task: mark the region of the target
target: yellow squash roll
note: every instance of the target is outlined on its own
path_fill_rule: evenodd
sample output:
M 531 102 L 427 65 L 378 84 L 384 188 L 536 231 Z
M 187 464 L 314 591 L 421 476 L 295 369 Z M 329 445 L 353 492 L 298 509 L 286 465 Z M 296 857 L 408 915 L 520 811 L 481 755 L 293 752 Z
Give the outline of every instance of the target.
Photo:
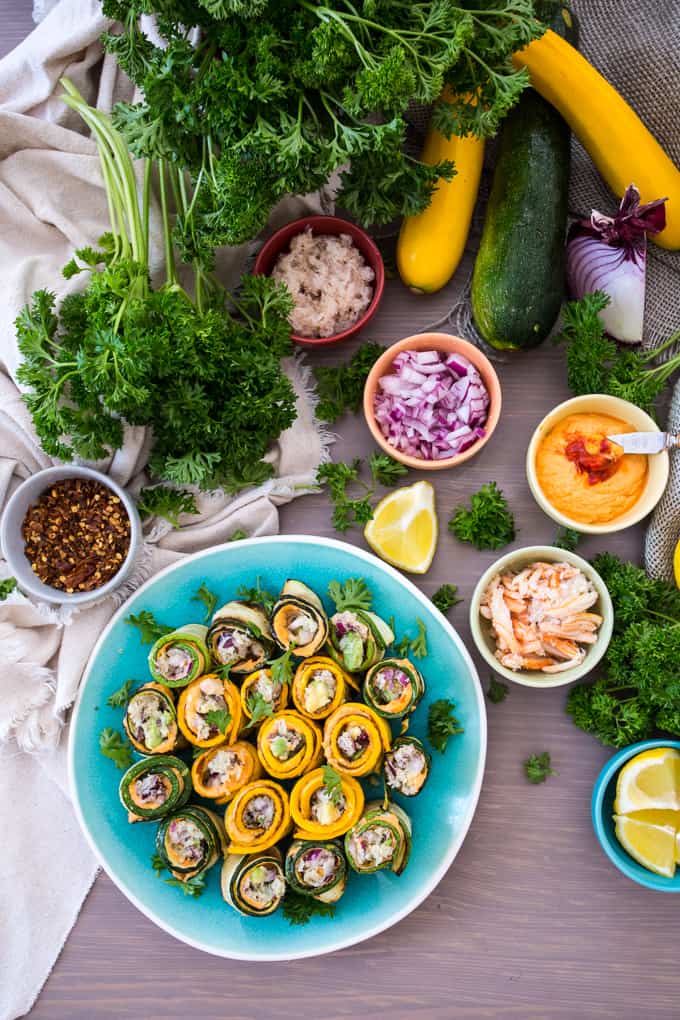
M 391 733 L 388 723 L 371 708 L 363 703 L 347 702 L 331 714 L 325 721 L 323 743 L 324 751 L 327 762 L 341 774 L 360 777 L 380 769 L 384 752 L 390 749 Z
M 181 731 L 189 742 L 196 746 L 207 748 L 233 742 L 237 739 L 241 723 L 241 704 L 239 689 L 227 679 L 222 679 L 216 674 L 207 674 L 192 681 L 181 693 L 177 709 L 178 723 Z
M 229 854 L 248 854 L 267 849 L 273 846 L 290 831 L 291 825 L 288 794 L 278 783 L 270 780 L 256 780 L 242 788 L 229 803 L 225 813 L 225 826 L 227 838 L 230 842 L 228 849 Z
M 321 732 L 316 724 L 295 711 L 288 710 L 277 713 L 266 719 L 259 728 L 257 739 L 257 752 L 265 771 L 277 779 L 288 779 L 297 777 L 320 763 L 322 755 Z
M 324 768 L 317 768 L 297 781 L 290 795 L 290 812 L 296 826 L 295 837 L 306 840 L 329 840 L 344 834 L 360 819 L 364 806 L 364 793 L 358 781 L 348 776 L 342 776 L 339 789 L 327 789 L 324 779 Z
M 193 763 L 191 771 L 193 787 L 198 796 L 214 800 L 216 804 L 227 804 L 240 789 L 262 775 L 262 767 L 253 745 L 243 741 L 237 741 L 232 744 L 209 748 L 197 757 Z
M 325 656 L 313 656 L 302 661 L 296 671 L 292 686 L 292 698 L 296 708 L 305 717 L 316 720 L 324 719 L 346 700 L 348 693 L 348 686 L 355 687 L 355 683 L 334 660 Z

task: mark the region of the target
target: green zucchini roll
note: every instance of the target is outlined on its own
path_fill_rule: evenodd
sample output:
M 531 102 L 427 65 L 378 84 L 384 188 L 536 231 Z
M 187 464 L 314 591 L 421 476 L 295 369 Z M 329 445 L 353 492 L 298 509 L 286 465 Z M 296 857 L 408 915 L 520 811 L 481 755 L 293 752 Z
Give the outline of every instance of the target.
M 210 656 L 206 643 L 207 627 L 197 624 L 188 624 L 158 639 L 153 646 L 149 654 L 149 666 L 153 679 L 157 682 L 169 687 L 184 687 L 194 679 L 207 671 L 210 661 Z
M 388 658 L 378 662 L 367 673 L 363 687 L 364 700 L 380 714 L 386 718 L 401 719 L 413 712 L 424 694 L 425 688 L 424 680 L 418 669 L 407 659 Z
M 202 873 L 214 865 L 225 849 L 225 839 L 222 819 L 210 810 L 196 805 L 190 804 L 165 817 L 160 823 L 156 837 L 156 845 L 157 851 L 166 868 L 180 881 L 185 881 Z
M 152 682 L 143 685 L 133 692 L 127 703 L 123 723 L 124 729 L 133 747 L 143 755 L 166 755 L 186 743 L 179 730 L 172 692 L 162 685 Z
M 221 879 L 222 895 L 226 903 L 243 915 L 256 916 L 265 916 L 274 912 L 279 906 L 285 893 L 286 885 L 281 860 L 281 854 L 276 846 L 266 851 L 247 855 L 227 855 L 222 866 Z
M 397 804 L 392 804 L 386 809 L 381 802 L 376 801 L 367 805 L 364 814 L 345 836 L 345 850 L 349 864 L 357 873 L 366 874 L 389 868 L 396 874 L 401 874 L 406 867 L 411 849 L 411 822 L 405 812 Z
M 379 661 L 385 650 L 394 641 L 394 633 L 387 623 L 372 612 L 357 609 L 338 612 L 331 617 L 329 631 L 329 653 L 341 667 L 351 673 L 361 672 L 369 668 Z
M 156 820 L 183 806 L 189 798 L 192 787 L 189 769 L 181 759 L 168 755 L 156 755 L 133 764 L 124 774 L 120 782 L 119 793 L 121 802 L 128 812 L 128 822 L 149 821 Z
M 231 601 L 219 609 L 213 617 L 207 636 L 208 647 L 216 662 L 227 667 L 236 675 L 244 676 L 264 666 L 273 653 L 276 647 L 267 617 L 261 606 L 239 601 Z
M 344 893 L 347 882 L 347 864 L 340 843 L 336 841 L 310 841 L 297 839 L 293 841 L 286 854 L 285 865 L 286 880 L 289 886 L 299 893 L 307 895 L 326 903 L 336 903 Z
M 393 791 L 407 797 L 416 796 L 421 792 L 430 774 L 431 762 L 431 757 L 420 740 L 411 736 L 400 736 L 394 742 L 391 749 L 386 753 L 384 760 L 384 773 L 385 781 L 388 791 Z
M 303 658 L 316 654 L 326 641 L 328 636 L 328 620 L 321 601 L 314 591 L 301 582 L 289 579 L 285 583 L 272 612 L 271 622 L 275 638 L 280 647 L 286 650 L 292 646 L 296 655 Z

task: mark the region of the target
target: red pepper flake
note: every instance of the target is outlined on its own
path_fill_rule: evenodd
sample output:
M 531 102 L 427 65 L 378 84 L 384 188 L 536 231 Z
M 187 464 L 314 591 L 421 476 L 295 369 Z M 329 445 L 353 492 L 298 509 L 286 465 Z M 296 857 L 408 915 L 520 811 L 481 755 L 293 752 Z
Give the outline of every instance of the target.
M 614 446 L 605 436 L 598 441 L 592 437 L 588 438 L 578 435 L 568 438 L 565 450 L 566 458 L 574 463 L 579 472 L 587 474 L 588 484 L 593 485 L 605 481 L 614 475 L 619 467 L 621 457 Z
M 130 548 L 130 520 L 121 500 L 110 488 L 95 480 L 76 477 L 60 481 L 42 492 L 36 504 L 29 508 L 22 524 L 25 552 L 33 570 L 45 585 L 70 593 L 92 591 L 107 583 L 120 569 Z

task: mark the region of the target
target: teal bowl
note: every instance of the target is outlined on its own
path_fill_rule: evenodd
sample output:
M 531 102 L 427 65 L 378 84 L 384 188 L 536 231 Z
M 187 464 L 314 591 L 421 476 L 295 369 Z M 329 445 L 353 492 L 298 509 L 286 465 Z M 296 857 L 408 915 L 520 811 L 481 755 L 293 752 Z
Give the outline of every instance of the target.
M 619 842 L 615 834 L 613 819 L 616 785 L 619 771 L 624 764 L 640 752 L 659 747 L 670 747 L 680 750 L 680 741 L 668 739 L 650 739 L 626 747 L 613 756 L 604 766 L 596 779 L 591 800 L 591 816 L 596 835 L 604 851 L 612 863 L 626 876 L 644 887 L 663 892 L 680 892 L 680 867 L 673 878 L 655 874 L 642 866 L 631 857 Z
M 466 835 L 476 807 L 482 781 L 486 748 L 486 715 L 480 683 L 472 661 L 459 636 L 445 618 L 411 582 L 372 555 L 337 541 L 307 537 L 276 536 L 232 543 L 193 555 L 165 569 L 141 587 L 111 620 L 91 654 L 72 721 L 69 748 L 69 769 L 74 802 L 82 829 L 107 873 L 131 902 L 159 926 L 186 943 L 219 956 L 248 960 L 286 960 L 319 955 L 360 942 L 395 924 L 425 899 L 449 869 Z M 209 871 L 204 895 L 195 900 L 156 877 L 151 867 L 156 823 L 129 824 L 118 798 L 119 770 L 98 751 L 99 732 L 106 726 L 121 730 L 122 709 L 109 707 L 106 700 L 128 677 L 140 682 L 148 678 L 148 645 L 141 645 L 138 631 L 124 623 L 128 614 L 151 609 L 158 621 L 173 626 L 202 619 L 204 606 L 191 599 L 203 581 L 225 603 L 241 584 L 254 585 L 258 574 L 263 587 L 277 592 L 288 577 L 300 578 L 321 595 L 329 611 L 328 582 L 361 575 L 372 590 L 376 610 L 387 618 L 394 615 L 396 633 L 416 635 L 416 616 L 427 625 L 428 655 L 418 662 L 427 683 L 426 695 L 413 716 L 409 731 L 425 741 L 428 703 L 439 698 L 453 698 L 464 733 L 451 738 L 444 754 L 434 752 L 430 780 L 418 798 L 398 798 L 413 821 L 413 853 L 403 875 L 382 872 L 366 876 L 352 875 L 334 918 L 315 917 L 305 926 L 291 926 L 280 911 L 266 918 L 241 917 L 221 900 L 218 865 Z M 381 797 L 383 789 L 365 784 L 367 798 Z

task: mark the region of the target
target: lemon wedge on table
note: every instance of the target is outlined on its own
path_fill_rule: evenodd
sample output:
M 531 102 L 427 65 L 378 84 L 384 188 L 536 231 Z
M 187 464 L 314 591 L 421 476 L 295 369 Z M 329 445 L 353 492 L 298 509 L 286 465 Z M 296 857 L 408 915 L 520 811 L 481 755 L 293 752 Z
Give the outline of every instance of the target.
M 619 841 L 627 852 L 641 865 L 658 874 L 668 877 L 674 877 L 676 861 L 676 830 L 670 826 L 653 825 L 627 816 L 614 816 L 615 832 Z
M 678 794 L 680 787 L 680 752 L 673 748 L 660 747 L 644 751 L 630 759 L 622 768 L 618 777 L 614 810 L 617 815 L 629 814 L 633 812 L 653 810 L 680 811 L 680 798 Z
M 397 489 L 380 501 L 374 510 L 373 517 L 366 525 L 364 535 L 369 545 L 377 555 L 387 562 L 410 573 L 424 574 L 430 566 L 435 552 L 438 535 L 434 489 L 430 483 L 422 481 L 409 486 Z

